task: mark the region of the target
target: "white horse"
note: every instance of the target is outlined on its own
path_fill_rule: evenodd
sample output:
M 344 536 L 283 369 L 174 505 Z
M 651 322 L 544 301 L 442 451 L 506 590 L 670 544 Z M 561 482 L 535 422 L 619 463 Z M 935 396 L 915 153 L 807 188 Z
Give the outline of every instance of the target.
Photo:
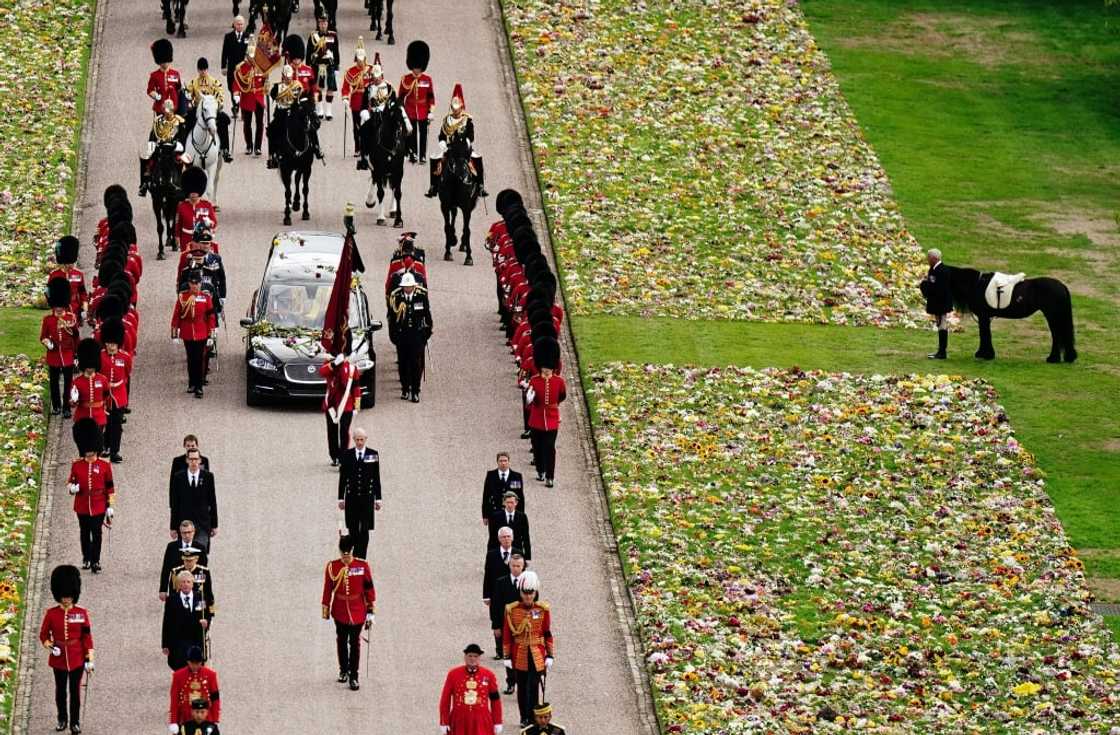
M 217 196 L 218 182 L 222 160 L 218 138 L 217 124 L 218 106 L 216 98 L 208 93 L 201 96 L 196 109 L 195 123 L 189 136 L 184 157 L 189 165 L 202 169 L 207 175 L 207 189 L 204 196 L 212 203 L 217 205 Z

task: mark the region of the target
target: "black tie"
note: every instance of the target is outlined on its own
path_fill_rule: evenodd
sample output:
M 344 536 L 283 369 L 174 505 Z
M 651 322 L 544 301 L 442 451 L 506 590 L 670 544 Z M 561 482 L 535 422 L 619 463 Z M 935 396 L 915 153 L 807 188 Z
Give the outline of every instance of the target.
M 191 486 L 192 490 L 197 488 L 197 480 L 196 476 L 192 475 L 191 480 Z
M 508 551 L 504 551 L 502 552 L 503 558 L 503 562 L 508 565 L 509 557 L 509 553 Z

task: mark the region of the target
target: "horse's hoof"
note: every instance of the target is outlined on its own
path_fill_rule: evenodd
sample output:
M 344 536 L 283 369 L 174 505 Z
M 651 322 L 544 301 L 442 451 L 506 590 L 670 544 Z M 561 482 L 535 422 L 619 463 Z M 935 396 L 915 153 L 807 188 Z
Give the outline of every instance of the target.
M 378 217 L 376 221 L 376 225 L 381 226 L 385 226 L 387 221 L 386 219 L 382 217 Z
M 469 255 L 468 254 L 463 263 L 464 266 L 473 266 L 473 258 Z
M 1073 363 L 1077 358 L 1077 354 L 1076 350 L 1068 350 L 1065 354 L 1065 363 Z
M 290 226 L 292 225 L 292 221 L 290 216 L 285 216 L 283 222 L 284 226 Z
M 1051 354 L 1046 358 L 1046 362 L 1052 364 L 1056 364 L 1061 362 L 1061 356 L 1056 354 Z
M 403 228 L 403 220 L 399 218 L 394 221 L 393 226 L 395 228 L 399 228 L 397 229 Z
M 375 202 L 367 202 L 366 201 L 365 206 L 370 209 L 374 208 L 375 204 Z
M 157 260 L 165 260 L 166 256 L 165 254 L 162 250 L 157 253 Z
M 465 245 L 461 244 L 460 243 L 459 248 L 458 247 L 459 252 L 466 252 L 467 249 Z
M 975 359 L 990 360 L 994 360 L 995 356 L 994 352 L 988 353 L 981 351 L 977 351 L 974 355 Z
M 310 219 L 310 216 L 309 211 L 303 211 L 301 215 L 301 219 L 305 221 Z
M 451 251 L 449 250 L 445 252 L 443 259 L 446 261 L 453 261 L 453 257 Z

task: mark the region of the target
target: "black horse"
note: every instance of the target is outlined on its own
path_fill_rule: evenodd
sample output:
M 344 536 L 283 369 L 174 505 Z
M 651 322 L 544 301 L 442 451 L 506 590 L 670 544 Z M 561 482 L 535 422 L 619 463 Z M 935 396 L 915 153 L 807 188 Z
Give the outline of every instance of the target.
M 384 0 L 385 17 L 384 28 L 382 24 L 383 9 L 382 4 L 383 0 L 365 0 L 365 5 L 371 17 L 369 30 L 376 32 L 375 40 L 382 40 L 383 32 L 387 37 L 387 45 L 395 45 L 395 40 L 393 27 L 394 7 L 394 0 Z
M 247 22 L 247 27 L 251 32 L 256 26 L 257 17 L 268 24 L 277 43 L 282 43 L 288 32 L 296 0 L 251 0 Z
M 175 227 L 176 213 L 178 205 L 184 198 L 181 183 L 182 166 L 176 158 L 175 141 L 159 145 L 153 155 L 154 166 L 148 187 L 156 220 L 158 247 L 157 259 L 164 260 L 165 241 L 173 251 L 177 249 L 177 243 Z M 167 234 L 166 242 L 164 237 L 165 229 Z
M 302 220 L 310 219 L 308 198 L 309 183 L 314 161 L 314 153 L 312 135 L 313 125 L 317 124 L 313 101 L 309 98 L 288 110 L 285 120 L 282 122 L 283 130 L 278 132 L 278 168 L 284 185 L 285 195 L 284 225 L 291 225 L 291 213 L 293 209 L 299 210 L 301 206 L 300 187 L 302 181 Z
M 993 318 L 1022 319 L 1041 311 L 1046 319 L 1052 338 L 1051 352 L 1046 359 L 1048 363 L 1073 362 L 1078 355 L 1074 345 L 1074 329 L 1071 296 L 1067 287 L 1057 279 L 1046 277 L 1024 279 L 1014 286 L 1008 306 L 999 310 L 990 307 L 985 298 L 985 291 L 994 274 L 969 268 L 952 267 L 945 265 L 955 308 L 962 313 L 973 313 L 979 324 L 980 346 L 974 356 L 981 359 L 994 359 L 995 355 L 991 337 L 991 322 Z
M 162 15 L 166 25 L 165 30 L 168 35 L 174 34 L 179 38 L 185 38 L 187 27 L 185 20 L 186 6 L 190 0 L 161 0 L 161 5 Z
M 385 190 L 388 185 L 395 203 L 389 214 L 394 217 L 393 227 L 403 228 L 403 215 L 401 207 L 403 164 L 407 147 L 406 123 L 402 108 L 395 98 L 385 104 L 382 110 L 370 110 L 370 116 L 359 130 L 362 157 L 358 169 L 369 168 L 371 175 L 370 188 L 365 201 L 366 207 L 373 208 L 378 202 L 382 205 L 376 224 L 385 225 L 384 206 Z
M 471 215 L 478 201 L 480 188 L 477 178 L 471 172 L 469 166 L 469 157 L 464 155 L 456 155 L 449 148 L 442 161 L 442 167 L 438 187 L 439 198 L 444 221 L 445 243 L 444 261 L 453 260 L 452 249 L 456 242 L 455 225 L 458 211 L 463 215 L 462 233 L 459 243 L 459 250 L 466 253 L 463 265 L 474 265 L 470 245 L 470 225 Z

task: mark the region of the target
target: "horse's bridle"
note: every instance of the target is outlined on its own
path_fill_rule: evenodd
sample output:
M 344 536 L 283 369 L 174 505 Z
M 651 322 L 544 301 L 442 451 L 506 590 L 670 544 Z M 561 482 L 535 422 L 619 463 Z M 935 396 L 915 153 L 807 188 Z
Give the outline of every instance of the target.
M 201 158 L 202 167 L 204 168 L 208 154 L 213 147 L 215 142 L 216 136 L 210 134 L 210 140 L 204 151 L 199 149 L 195 136 L 195 132 L 199 126 L 196 125 L 191 132 L 191 138 L 192 146 Z M 216 119 L 216 115 L 211 117 L 207 117 L 204 112 L 204 107 L 200 106 L 196 113 L 198 117 L 202 122 L 205 129 L 209 132 L 209 122 Z

